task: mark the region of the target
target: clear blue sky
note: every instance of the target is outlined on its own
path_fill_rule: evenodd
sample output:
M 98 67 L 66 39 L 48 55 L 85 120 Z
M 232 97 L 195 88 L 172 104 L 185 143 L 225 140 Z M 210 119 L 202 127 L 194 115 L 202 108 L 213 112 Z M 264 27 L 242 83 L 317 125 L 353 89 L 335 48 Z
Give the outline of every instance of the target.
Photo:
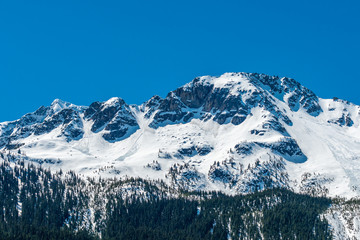
M 79 1 L 75 0 L 49 1 L 12 1 L 0 1 L 0 121 L 13 120 L 44 105 L 49 105 L 53 99 L 58 98 L 80 105 L 88 105 L 95 100 L 103 101 L 114 96 L 123 97 L 127 103 L 141 103 L 156 94 L 163 97 L 170 91 L 200 75 L 218 75 L 230 71 L 257 72 L 294 78 L 321 97 L 328 98 L 336 96 L 360 104 L 360 1 L 264 1 L 251 0 L 243 1 L 186 1 L 135 1 Z

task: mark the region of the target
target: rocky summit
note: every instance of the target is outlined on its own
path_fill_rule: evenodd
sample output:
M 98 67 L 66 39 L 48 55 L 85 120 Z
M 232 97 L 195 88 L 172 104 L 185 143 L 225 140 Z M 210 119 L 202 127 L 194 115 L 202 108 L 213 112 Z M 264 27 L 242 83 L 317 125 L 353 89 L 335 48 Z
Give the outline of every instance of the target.
M 360 196 L 360 127 L 360 107 L 344 100 L 336 99 L 322 99 L 293 79 L 254 73 L 226 73 L 218 77 L 208 76 L 198 77 L 181 87 L 168 93 L 164 99 L 156 95 L 142 105 L 130 105 L 120 98 L 112 98 L 105 102 L 95 102 L 88 106 L 79 106 L 56 99 L 48 108 L 43 106 L 17 120 L 0 124 L 0 145 L 3 158 L 37 163 L 54 170 L 74 170 L 82 177 L 92 176 L 105 178 L 116 177 L 139 177 L 151 180 L 161 180 L 177 189 L 194 190 L 217 190 L 228 194 L 247 193 L 277 187 L 289 189 L 299 193 L 308 193 L 316 195 L 339 196 L 348 198 Z

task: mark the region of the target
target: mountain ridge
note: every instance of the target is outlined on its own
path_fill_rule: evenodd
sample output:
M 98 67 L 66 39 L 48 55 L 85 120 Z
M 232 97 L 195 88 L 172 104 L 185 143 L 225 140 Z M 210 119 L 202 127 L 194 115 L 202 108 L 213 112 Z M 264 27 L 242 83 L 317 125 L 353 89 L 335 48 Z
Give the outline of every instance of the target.
M 172 185 L 189 190 L 219 190 L 229 194 L 244 193 L 275 187 L 282 187 L 305 193 L 311 192 L 333 196 L 337 195 L 349 197 L 360 196 L 357 186 L 360 180 L 357 174 L 360 170 L 360 132 L 360 106 L 338 99 L 320 99 L 313 92 L 291 78 L 252 73 L 226 73 L 218 77 L 207 76 L 199 77 L 169 93 L 165 98 L 155 96 L 140 105 L 128 104 L 121 98 L 115 97 L 103 102 L 94 102 L 89 107 L 79 106 L 57 99 L 48 107 L 41 107 L 17 120 L 0 124 L 0 146 L 3 151 L 9 151 L 20 159 L 37 162 L 55 169 L 74 169 L 85 176 L 113 177 L 139 176 L 151 179 L 161 179 Z

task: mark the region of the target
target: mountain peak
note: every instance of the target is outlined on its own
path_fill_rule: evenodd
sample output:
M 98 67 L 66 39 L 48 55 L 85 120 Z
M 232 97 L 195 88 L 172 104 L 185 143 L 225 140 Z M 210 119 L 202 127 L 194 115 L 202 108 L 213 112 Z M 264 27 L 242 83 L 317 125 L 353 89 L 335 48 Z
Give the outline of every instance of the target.
M 125 102 L 122 98 L 118 97 L 113 97 L 108 100 L 104 102 L 104 106 L 112 106 L 121 105 L 125 104 Z
M 216 88 L 228 88 L 233 87 L 233 86 L 242 82 L 248 82 L 248 75 L 247 73 L 239 72 L 229 72 L 223 74 L 219 76 L 212 76 L 208 75 L 197 77 L 192 81 L 189 83 L 184 85 L 184 88 L 190 88 L 196 84 L 208 85 L 212 85 Z
M 195 78 L 193 81 L 176 90 L 177 93 L 184 92 L 193 92 L 201 86 L 209 90 L 209 92 L 221 92 L 226 93 L 230 97 L 240 97 L 246 105 L 249 98 L 255 103 L 262 99 L 277 99 L 288 104 L 292 111 L 297 111 L 301 108 L 305 109 L 306 112 L 313 116 L 318 116 L 322 111 L 320 106 L 318 97 L 310 90 L 303 86 L 298 82 L 291 78 L 266 75 L 266 74 L 239 72 L 230 72 L 222 74 L 221 76 L 204 76 Z
M 58 99 L 56 99 L 52 102 L 50 106 L 51 106 L 51 108 L 54 112 L 58 112 L 66 108 L 68 108 L 72 105 L 74 105 L 70 103 L 57 98 Z
M 106 176 L 148 176 L 155 179 L 160 178 L 169 183 L 192 190 L 202 188 L 210 190 L 221 189 L 227 191 L 250 192 L 254 185 L 258 190 L 268 186 L 293 187 L 301 192 L 305 183 L 302 179 L 302 175 L 310 171 L 319 173 L 314 181 L 318 181 L 334 195 L 337 193 L 337 185 L 341 186 L 347 191 L 353 186 L 357 186 L 360 179 L 349 177 L 349 185 L 347 189 L 341 185 L 344 177 L 357 176 L 357 172 L 348 167 L 359 154 L 358 126 L 360 122 L 359 107 L 345 104 L 343 101 L 318 98 L 314 93 L 291 78 L 272 76 L 256 73 L 231 72 L 216 76 L 206 76 L 198 77 L 171 92 L 164 98 L 154 96 L 140 106 L 129 106 L 122 98 L 114 97 L 102 102 L 95 102 L 87 107 L 77 106 L 56 98 L 50 106 L 39 108 L 36 112 L 28 114 L 16 121 L 3 123 L 0 128 L 0 147 L 12 151 L 15 155 L 18 148 L 25 152 L 30 161 L 53 162 L 54 167 L 74 168 L 75 162 L 79 171 L 91 176 L 96 173 Z M 355 190 L 348 195 L 360 195 L 360 190 Z M 339 169 L 335 177 L 333 169 Z M 61 164 L 57 166 L 58 158 Z

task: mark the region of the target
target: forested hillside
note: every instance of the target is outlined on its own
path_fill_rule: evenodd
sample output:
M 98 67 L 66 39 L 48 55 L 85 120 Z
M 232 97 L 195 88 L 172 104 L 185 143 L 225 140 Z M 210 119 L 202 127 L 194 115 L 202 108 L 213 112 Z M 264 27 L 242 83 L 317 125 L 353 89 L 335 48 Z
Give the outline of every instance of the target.
M 0 233 L 1 239 L 171 239 L 247 239 L 328 239 L 332 237 L 331 230 L 325 218 L 320 215 L 330 207 L 331 199 L 296 194 L 287 190 L 273 189 L 246 195 L 229 196 L 215 192 L 187 192 L 180 189 L 170 189 L 160 182 L 151 182 L 140 179 L 117 180 L 113 179 L 104 180 L 100 179 L 82 179 L 72 172 L 65 173 L 61 172 L 52 173 L 48 170 L 21 162 L 3 161 L 0 166 L 0 204 L 3 211 L 0 211 Z

